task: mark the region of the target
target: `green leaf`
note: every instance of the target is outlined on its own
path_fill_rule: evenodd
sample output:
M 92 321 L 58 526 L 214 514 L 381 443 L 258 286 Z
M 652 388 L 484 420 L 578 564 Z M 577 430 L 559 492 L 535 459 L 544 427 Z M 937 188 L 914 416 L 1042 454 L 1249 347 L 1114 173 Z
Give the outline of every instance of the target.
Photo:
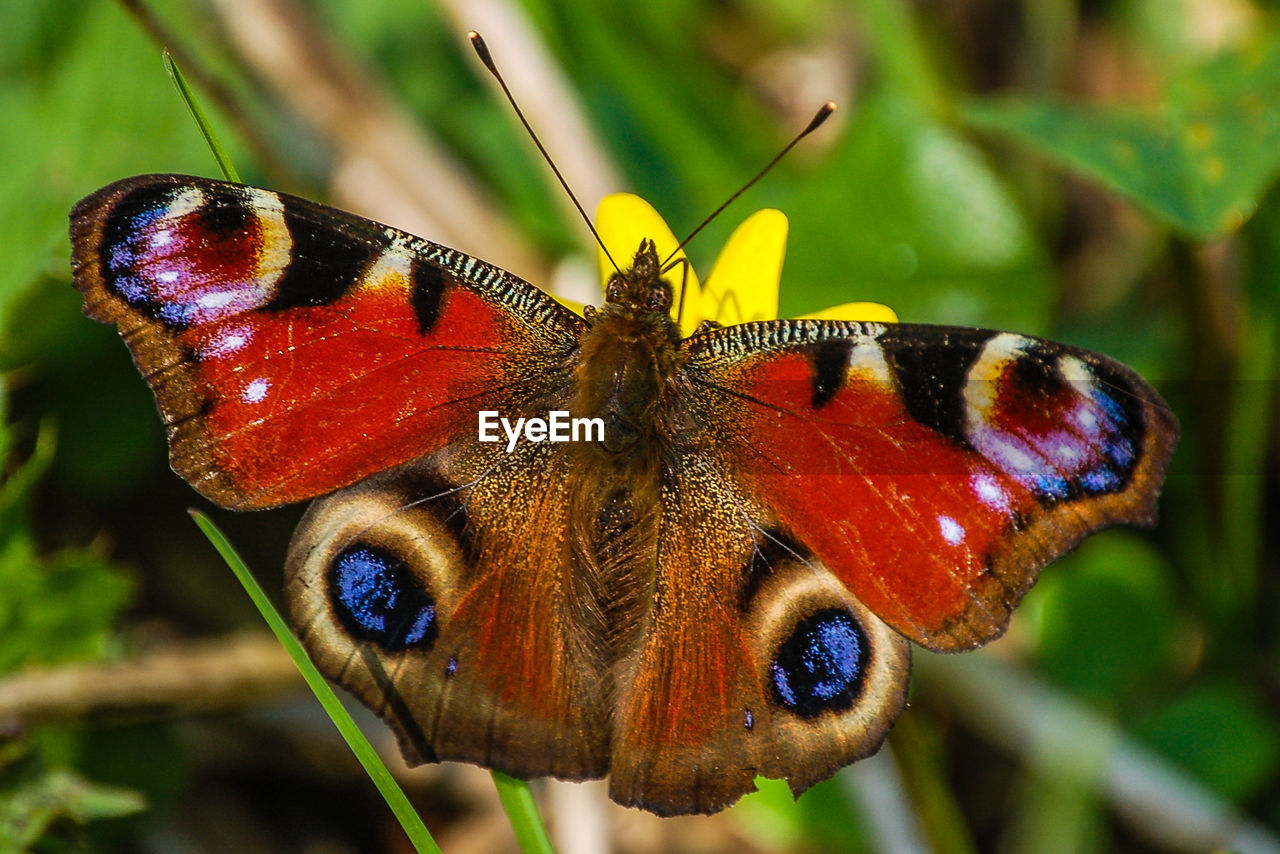
M 816 850 L 841 854 L 869 850 L 861 817 L 853 808 L 838 776 L 820 782 L 797 798 L 784 780 L 761 777 L 755 779 L 757 791 L 745 797 L 731 808 L 730 814 L 755 843 L 764 850 Z
M 6 640 L 0 647 L 0 674 L 25 665 L 100 658 L 108 651 L 119 613 L 131 601 L 134 583 L 118 569 L 88 550 L 65 550 L 48 557 L 37 557 L 26 538 L 14 538 L 0 546 L 0 586 L 6 591 L 0 599 L 0 635 Z
M 53 770 L 21 785 L 12 791 L 0 792 L 0 850 L 14 853 L 31 850 L 49 831 L 52 826 L 61 821 L 71 821 L 82 825 L 95 820 L 127 816 L 142 811 L 146 806 L 145 800 L 138 793 L 125 789 L 92 783 L 69 771 Z
M 1039 631 L 1041 661 L 1045 670 L 1077 693 L 1098 702 L 1139 701 L 1166 680 L 1173 665 L 1177 621 L 1171 582 L 1172 572 L 1162 556 L 1146 540 L 1129 531 L 1117 530 L 1094 536 L 1045 571 L 1045 575 L 1028 596 L 1023 610 Z
M 1280 727 L 1268 705 L 1250 690 L 1237 685 L 1223 683 L 1197 687 L 1152 716 L 1140 730 L 1145 740 L 1192 773 L 1214 790 L 1238 802 L 1247 801 L 1280 776 Z
M 168 50 L 163 55 L 164 66 L 180 96 L 210 149 L 225 179 L 232 182 L 240 183 L 241 179 L 229 155 L 222 144 L 212 124 L 192 89 Z
M 1280 89 L 1280 39 L 1266 38 L 1192 68 L 1169 83 L 1161 103 L 1146 107 L 1128 105 L 1088 106 L 1021 97 L 969 101 L 960 111 L 971 126 L 1006 133 L 1042 154 L 1087 175 L 1128 198 L 1156 218 L 1193 237 L 1205 240 L 1239 227 L 1252 214 L 1265 190 L 1280 172 L 1280 103 L 1275 96 Z
M 930 119 L 911 100 L 884 90 L 861 102 L 856 119 L 826 163 L 820 164 L 805 187 L 784 205 L 791 219 L 788 258 L 782 285 L 783 315 L 789 316 L 848 301 L 877 301 L 891 306 L 905 320 L 1044 330 L 1050 312 L 1051 292 L 1047 257 L 1012 195 L 975 145 Z
M 91 550 L 66 549 L 47 556 L 37 554 L 27 515 L 30 492 L 48 467 L 54 448 L 53 432 L 47 426 L 40 431 L 32 456 L 0 485 L 0 601 L 0 674 L 24 665 L 101 657 L 114 633 L 117 616 L 132 597 L 133 585 L 130 579 Z M 9 446 L 8 429 L 0 415 L 0 446 Z

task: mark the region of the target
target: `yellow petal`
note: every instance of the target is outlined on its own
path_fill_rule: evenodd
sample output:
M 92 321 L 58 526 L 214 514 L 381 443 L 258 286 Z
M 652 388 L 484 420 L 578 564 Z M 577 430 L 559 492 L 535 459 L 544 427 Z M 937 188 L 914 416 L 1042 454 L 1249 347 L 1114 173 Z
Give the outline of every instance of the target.
M 673 315 L 680 309 L 679 291 L 682 279 L 688 292 L 680 322 L 682 334 L 691 335 L 705 318 L 727 326 L 750 321 L 777 318 L 780 276 L 785 257 L 788 221 L 780 211 L 767 209 L 754 213 L 734 231 L 716 261 L 705 288 L 701 287 L 682 249 L 672 260 L 686 259 L 666 273 L 676 295 Z M 613 260 L 624 270 L 631 265 L 642 240 L 654 240 L 660 258 L 666 259 L 679 242 L 656 210 L 639 196 L 623 193 L 604 197 L 597 210 L 596 227 Z M 899 322 L 893 310 L 879 303 L 846 303 L 801 316 L 808 319 L 852 320 L 889 323 Z M 615 270 L 603 251 L 596 250 L 603 283 Z M 560 301 L 581 314 L 579 304 Z
M 570 299 L 564 298 L 555 294 L 550 294 L 557 302 L 566 307 L 580 316 L 584 314 L 584 304 Z
M 679 242 L 663 219 L 649 203 L 634 194 L 620 193 L 605 197 L 598 205 L 595 224 L 601 239 L 618 266 L 624 270 L 630 267 L 642 240 L 650 239 L 655 242 L 659 258 L 665 261 L 677 247 Z M 691 316 L 701 304 L 701 290 L 696 276 L 682 249 L 672 260 L 685 259 L 685 263 L 675 265 L 666 276 L 674 291 L 673 315 L 680 307 L 680 288 L 683 280 L 688 291 L 682 327 L 687 325 Z M 614 267 L 602 250 L 598 248 L 597 254 L 602 283 L 614 273 Z M 700 317 L 693 322 L 693 328 L 701 321 Z
M 890 308 L 881 304 L 866 302 L 856 302 L 825 308 L 813 313 L 801 315 L 802 319 L 867 321 L 871 322 L 892 323 L 899 322 L 896 313 Z
M 784 213 L 773 209 L 763 209 L 750 216 L 732 234 L 717 258 L 702 293 L 701 314 L 726 326 L 750 321 L 776 319 L 778 314 L 780 276 L 785 256 L 788 222 Z

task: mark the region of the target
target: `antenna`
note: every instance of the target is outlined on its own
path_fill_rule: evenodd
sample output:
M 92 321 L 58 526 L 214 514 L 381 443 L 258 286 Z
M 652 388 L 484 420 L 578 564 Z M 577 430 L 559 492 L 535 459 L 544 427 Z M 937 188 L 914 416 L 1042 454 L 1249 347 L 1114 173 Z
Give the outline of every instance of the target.
M 821 126 L 836 109 L 836 104 L 828 100 L 817 112 L 808 125 L 753 177 L 734 193 L 699 224 L 676 248 L 662 263 L 661 268 L 666 269 L 668 263 L 702 230 L 734 201 L 763 177 L 794 147 L 805 137 Z
M 520 121 L 572 202 L 603 252 L 616 271 L 621 273 L 620 268 L 603 242 L 590 219 L 521 110 L 495 64 L 484 40 L 476 31 L 469 31 L 468 36 L 476 53 L 489 72 L 494 76 Z

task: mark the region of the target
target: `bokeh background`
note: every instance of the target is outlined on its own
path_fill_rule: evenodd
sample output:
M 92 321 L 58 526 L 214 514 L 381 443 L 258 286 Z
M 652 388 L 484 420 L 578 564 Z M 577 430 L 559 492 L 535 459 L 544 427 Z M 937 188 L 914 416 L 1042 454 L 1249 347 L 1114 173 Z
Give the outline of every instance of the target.
M 841 110 L 689 247 L 703 273 L 733 225 L 758 207 L 780 207 L 792 224 L 781 302 L 784 316 L 858 299 L 889 303 L 904 320 L 1018 329 L 1103 351 L 1134 366 L 1167 395 L 1184 428 L 1154 531 L 1108 530 L 1047 570 L 1016 616 L 1008 636 L 980 653 L 944 658 L 917 651 L 911 703 L 881 753 L 793 801 L 775 784 L 718 817 L 662 820 L 609 805 L 599 785 L 534 787 L 561 851 L 766 851 L 1103 852 L 1280 851 L 1280 438 L 1276 382 L 1280 312 L 1280 4 L 1269 0 L 662 0 L 617 5 L 584 0 L 322 0 L 159 0 L 149 7 L 98 0 L 0 1 L 0 346 L 3 482 L 0 486 L 0 851 L 350 852 L 407 850 L 388 812 L 263 628 L 243 592 L 184 512 L 202 501 L 169 471 L 155 407 L 114 332 L 84 319 L 69 279 L 66 213 L 78 198 L 119 177 L 146 172 L 219 173 L 161 65 L 159 43 L 174 49 L 246 181 L 327 201 L 479 255 L 545 286 L 593 301 L 591 242 L 466 43 L 467 29 L 482 31 L 531 119 L 588 210 L 608 191 L 638 191 L 684 234 L 760 167 L 829 98 Z M 404 771 L 381 724 L 363 718 L 447 852 L 515 850 L 486 774 L 461 765 Z M 250 516 L 214 513 L 272 592 L 297 509 Z

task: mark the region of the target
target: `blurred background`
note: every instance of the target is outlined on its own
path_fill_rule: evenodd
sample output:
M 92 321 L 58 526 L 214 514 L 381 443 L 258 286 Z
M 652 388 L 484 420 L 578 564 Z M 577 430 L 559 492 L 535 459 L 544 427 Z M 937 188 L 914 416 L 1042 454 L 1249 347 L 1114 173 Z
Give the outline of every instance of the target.
M 219 176 L 213 158 L 160 64 L 160 43 L 173 49 L 247 182 L 321 199 L 467 251 L 584 301 L 597 301 L 590 239 L 467 45 L 466 30 L 481 30 L 530 118 L 589 212 L 603 194 L 624 189 L 646 196 L 683 235 L 757 170 L 829 98 L 841 110 L 689 247 L 703 274 L 733 225 L 758 207 L 780 207 L 792 223 L 780 305 L 784 317 L 855 299 L 886 302 L 906 321 L 979 325 L 1044 335 L 1104 352 L 1134 366 L 1168 397 L 1184 429 L 1154 531 L 1105 531 L 1045 571 L 1003 639 L 980 653 L 944 658 L 917 651 L 911 702 L 881 753 L 793 800 L 775 783 L 718 817 L 665 820 L 610 805 L 600 785 L 534 787 L 560 851 L 1280 852 L 1280 435 L 1276 385 L 1280 321 L 1280 2 L 1245 0 L 665 0 L 620 5 L 578 0 L 323 0 L 157 0 L 148 7 L 90 0 L 3 0 L 0 4 L 0 404 L 0 851 L 366 852 L 407 850 L 399 830 L 233 579 L 184 511 L 205 503 L 170 471 L 155 406 L 114 331 L 84 319 L 70 281 L 65 216 L 76 199 L 115 179 L 149 171 Z M 515 850 L 486 773 L 458 764 L 405 771 L 382 724 L 362 718 L 447 852 Z M 297 508 L 257 515 L 214 514 L 273 594 Z

